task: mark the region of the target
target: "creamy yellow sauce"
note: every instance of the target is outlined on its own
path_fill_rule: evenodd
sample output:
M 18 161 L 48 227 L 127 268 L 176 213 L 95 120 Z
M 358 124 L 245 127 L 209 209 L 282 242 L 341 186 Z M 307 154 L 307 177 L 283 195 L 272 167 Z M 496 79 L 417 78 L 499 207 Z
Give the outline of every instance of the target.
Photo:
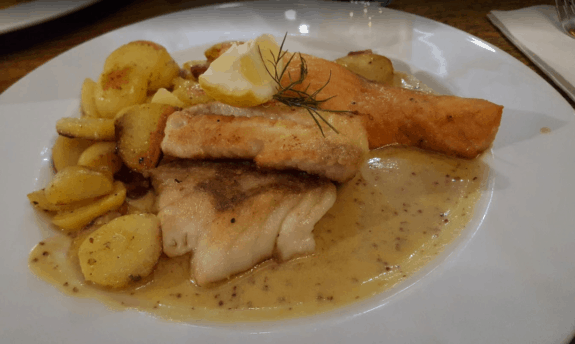
M 314 234 L 317 245 L 314 254 L 279 264 L 271 259 L 247 272 L 208 288 L 197 287 L 190 278 L 189 255 L 173 259 L 162 257 L 153 274 L 123 290 L 104 289 L 84 282 L 75 256 L 67 253 L 71 242 L 75 248 L 81 240 L 59 235 L 40 243 L 30 254 L 30 268 L 41 278 L 53 284 L 66 293 L 76 296 L 100 299 L 114 309 L 136 308 L 169 319 L 183 321 L 207 320 L 212 321 L 250 321 L 278 319 L 310 315 L 330 310 L 369 297 L 393 287 L 422 268 L 458 236 L 472 216 L 473 209 L 484 188 L 487 171 L 486 165 L 480 160 L 462 160 L 403 147 L 388 147 L 371 152 L 360 172 L 353 180 L 339 186 L 336 204 L 315 226 Z

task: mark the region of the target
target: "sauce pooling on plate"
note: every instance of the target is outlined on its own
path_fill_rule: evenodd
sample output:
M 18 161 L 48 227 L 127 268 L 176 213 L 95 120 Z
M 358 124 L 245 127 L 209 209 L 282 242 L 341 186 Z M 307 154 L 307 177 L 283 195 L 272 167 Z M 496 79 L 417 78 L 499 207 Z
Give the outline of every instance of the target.
M 451 158 L 410 148 L 393 146 L 372 151 L 354 179 L 338 186 L 337 201 L 330 211 L 316 224 L 314 231 L 316 249 L 313 254 L 282 263 L 269 260 L 244 273 L 209 287 L 198 287 L 190 278 L 189 255 L 173 258 L 162 257 L 152 275 L 136 281 L 126 289 L 116 290 L 101 288 L 85 282 L 73 255 L 67 253 L 70 246 L 74 249 L 85 236 L 74 239 L 63 235 L 58 235 L 40 243 L 30 254 L 29 266 L 37 275 L 70 295 L 100 299 L 114 309 L 135 308 L 174 320 L 247 321 L 279 319 L 316 314 L 364 299 L 391 288 L 415 273 L 441 252 L 462 230 L 472 217 L 474 207 L 484 189 L 488 169 L 481 159 L 465 160 Z

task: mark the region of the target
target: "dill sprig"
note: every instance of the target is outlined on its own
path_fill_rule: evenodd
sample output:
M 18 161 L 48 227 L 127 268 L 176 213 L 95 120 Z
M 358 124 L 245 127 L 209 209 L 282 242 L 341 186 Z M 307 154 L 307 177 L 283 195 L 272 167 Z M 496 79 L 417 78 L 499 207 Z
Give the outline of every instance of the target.
M 278 91 L 272 98 L 291 107 L 298 107 L 306 109 L 319 128 L 323 136 L 325 136 L 320 120 L 329 126 L 335 132 L 339 134 L 339 131 L 322 116 L 320 111 L 336 113 L 343 113 L 348 111 L 321 109 L 321 104 L 335 97 L 335 95 L 324 99 L 318 99 L 317 96 L 329 83 L 331 79 L 331 70 L 327 81 L 324 85 L 312 93 L 308 93 L 309 85 L 302 91 L 294 89 L 297 85 L 301 85 L 307 77 L 308 73 L 307 63 L 299 51 L 298 53 L 300 60 L 300 74 L 298 80 L 293 80 L 287 69 L 296 54 L 292 54 L 281 70 L 278 66 L 288 52 L 283 50 L 284 43 L 287 37 L 287 32 L 283 39 L 277 56 L 271 51 L 272 60 L 267 60 L 273 67 L 273 73 L 269 70 L 260 48 L 258 47 L 259 52 L 267 72 L 278 86 Z M 281 81 L 287 71 L 289 81 L 289 85 L 282 86 Z

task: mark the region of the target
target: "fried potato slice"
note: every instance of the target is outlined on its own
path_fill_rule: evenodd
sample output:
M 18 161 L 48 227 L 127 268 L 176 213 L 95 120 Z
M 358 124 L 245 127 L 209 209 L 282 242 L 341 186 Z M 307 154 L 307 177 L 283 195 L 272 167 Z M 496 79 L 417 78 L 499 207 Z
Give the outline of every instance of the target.
M 113 179 L 111 173 L 103 173 L 81 166 L 68 166 L 57 173 L 45 189 L 45 196 L 48 201 L 53 204 L 69 204 L 74 202 L 96 197 L 110 193 L 113 189 Z
M 162 252 L 162 245 L 159 219 L 153 214 L 133 214 L 119 217 L 98 229 L 86 238 L 79 248 L 78 255 L 82 272 L 86 280 L 108 287 L 119 288 L 125 286 L 133 281 L 138 281 L 152 272 Z
M 54 204 L 47 200 L 45 195 L 44 188 L 27 194 L 29 200 L 32 205 L 46 211 L 58 211 L 65 210 L 64 205 L 58 205 Z
M 83 118 L 62 118 L 56 122 L 56 130 L 61 135 L 70 138 L 76 138 L 100 141 L 114 141 L 115 139 L 114 120 L 105 118 L 91 118 L 85 117 Z
M 193 60 L 183 63 L 182 70 L 179 75 L 188 80 L 198 81 L 199 76 L 205 72 L 209 67 L 210 63 L 206 60 Z
M 52 160 L 55 170 L 58 171 L 68 166 L 76 165 L 81 154 L 88 147 L 93 144 L 93 141 L 89 140 L 74 138 L 70 138 L 60 135 L 56 139 L 54 146 L 52 148 Z
M 104 72 L 115 70 L 120 67 L 135 65 L 139 66 L 148 77 L 147 84 L 147 89 L 154 91 L 162 87 L 166 88 L 169 87 L 171 80 L 179 74 L 179 67 L 164 47 L 156 43 L 142 40 L 128 43 L 120 47 L 111 53 L 106 60 L 104 66 Z
M 138 171 L 144 171 L 153 168 L 158 164 L 161 154 L 161 150 L 160 146 L 164 136 L 164 130 L 168 116 L 176 110 L 176 108 L 168 105 L 151 103 L 132 107 L 128 109 L 120 116 L 119 115 L 115 122 L 117 147 L 119 155 L 127 166 L 132 169 Z
M 227 41 L 225 42 L 218 43 L 208 48 L 204 53 L 205 57 L 207 58 L 208 62 L 211 62 L 216 59 L 222 54 L 226 51 L 235 43 L 239 45 L 245 43 L 242 41 Z
M 215 101 L 213 98 L 207 95 L 198 82 L 177 77 L 172 80 L 173 85 L 174 89 L 172 93 L 187 106 L 191 106 L 199 104 L 207 103 Z
M 106 118 L 114 118 L 119 111 L 126 107 L 137 104 L 143 103 L 146 99 L 149 79 L 151 71 L 134 64 L 130 64 L 108 68 L 100 76 L 94 92 L 95 105 L 100 116 Z
M 68 250 L 67 255 L 72 262 L 77 263 L 79 268 L 79 262 L 78 255 L 79 249 L 82 243 L 95 231 L 104 225 L 116 218 L 122 216 L 118 211 L 112 211 L 98 217 L 88 225 L 80 231 L 74 233 L 72 241 Z
M 154 95 L 151 100 L 151 103 L 163 104 L 181 108 L 186 106 L 187 105 L 183 102 L 177 97 L 171 93 L 171 92 L 164 88 L 160 88 Z
M 364 51 L 352 52 L 345 56 L 334 61 L 343 66 L 349 70 L 369 80 L 389 85 L 392 85 L 394 72 L 392 62 L 386 57 L 381 55 L 375 54 L 370 50 L 366 50 Z
M 95 90 L 97 84 L 91 78 L 86 78 L 83 83 L 81 91 L 81 111 L 83 116 L 88 117 L 96 118 L 100 117 L 97 110 L 94 97 Z
M 119 171 L 122 165 L 122 161 L 116 152 L 116 142 L 96 142 L 86 149 L 80 156 L 77 165 L 84 166 L 97 170 L 109 171 L 113 174 Z
M 96 200 L 88 205 L 76 209 L 59 212 L 52 218 L 52 223 L 65 231 L 76 231 L 82 229 L 96 218 L 109 212 L 120 208 L 126 198 L 126 189 L 122 182 L 116 181 L 113 189 L 111 193 L 101 198 Z
M 93 198 L 87 199 L 80 201 L 67 204 L 54 204 L 49 201 L 48 200 L 45 195 L 45 189 L 41 189 L 27 194 L 28 199 L 32 205 L 42 210 L 54 212 L 61 211 L 71 210 L 79 208 L 89 204 L 95 200 Z

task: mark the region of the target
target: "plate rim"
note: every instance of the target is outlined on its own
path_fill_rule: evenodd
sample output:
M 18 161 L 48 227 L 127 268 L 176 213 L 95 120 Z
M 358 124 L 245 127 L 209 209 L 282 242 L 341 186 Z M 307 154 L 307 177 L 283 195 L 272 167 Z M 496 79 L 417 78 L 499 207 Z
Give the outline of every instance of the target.
M 0 24 L 0 34 L 3 34 L 19 30 L 59 18 L 71 13 L 81 10 L 102 0 L 79 0 L 74 2 L 69 2 L 70 6 L 56 10 L 57 11 L 45 12 L 39 16 L 35 16 L 16 22 L 12 22 L 7 25 L 5 24 Z M 28 3 L 24 3 L 11 6 L 3 10 L 0 10 L 0 16 L 6 15 L 9 16 L 14 14 L 18 10 L 27 9 L 34 9 L 33 7 L 47 1 L 35 0 Z
M 7 93 L 9 95 L 22 86 L 22 82 L 24 82 L 24 79 L 33 79 L 33 74 L 37 71 L 35 70 L 14 84 L 10 87 L 4 92 L 0 96 L 0 104 L 1 106 L 3 101 Z M 419 20 L 436 25 L 438 24 L 450 30 L 455 30 L 468 36 L 474 37 L 465 32 L 451 27 L 441 23 L 436 22 L 426 18 L 411 14 L 407 14 L 415 17 Z M 103 35 L 95 38 L 83 43 L 77 47 L 74 48 L 64 53 L 64 54 L 69 53 L 78 48 L 82 46 L 90 44 L 94 41 L 100 39 L 107 34 Z M 130 27 L 137 25 L 141 25 L 145 26 L 147 22 L 151 22 L 159 20 L 164 16 L 149 19 L 129 26 Z M 555 90 L 549 85 L 545 82 L 559 97 L 560 100 L 561 98 L 567 106 L 571 108 L 567 101 Z M 509 57 L 514 60 L 510 55 L 497 48 L 492 46 L 499 54 L 504 53 L 503 56 Z M 43 67 L 61 57 L 63 55 L 59 55 L 45 64 L 39 67 L 38 69 Z M 540 79 L 544 82 L 537 74 L 527 67 L 521 64 L 524 68 L 532 72 L 536 77 Z M 216 5 L 212 6 L 207 6 L 203 8 L 217 8 L 221 5 Z M 181 12 L 192 12 L 198 9 L 189 9 Z M 113 32 L 119 31 L 126 28 L 121 28 L 118 30 L 114 30 Z M 348 320 L 347 317 L 341 320 L 342 322 Z M 241 6 L 245 6 L 246 3 L 241 3 L 240 7 Z M 314 327 L 317 325 L 308 325 L 308 327 Z M 234 325 L 231 328 L 232 332 L 234 329 Z M 173 15 L 173 12 L 172 14 L 165 15 L 168 16 Z M 251 331 L 251 329 L 248 329 L 247 332 Z M 396 302 L 395 299 L 391 301 Z M 355 315 L 349 317 L 355 317 Z

